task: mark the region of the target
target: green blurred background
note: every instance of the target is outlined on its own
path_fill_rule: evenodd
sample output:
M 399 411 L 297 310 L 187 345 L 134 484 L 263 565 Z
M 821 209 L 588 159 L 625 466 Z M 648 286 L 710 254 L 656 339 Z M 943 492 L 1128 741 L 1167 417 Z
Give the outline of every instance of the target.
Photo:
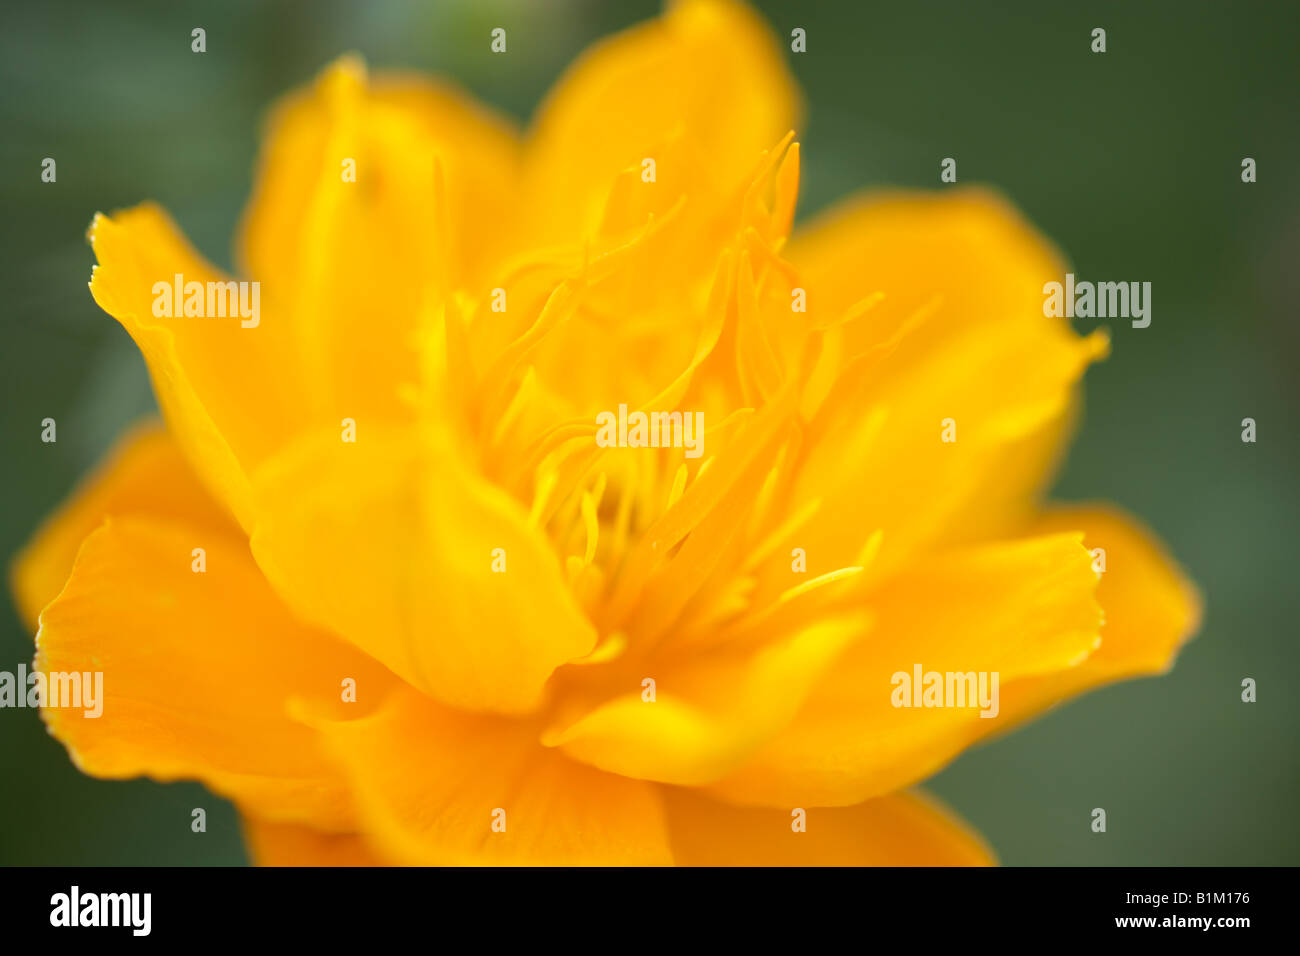
M 807 97 L 802 216 L 865 185 L 937 186 L 941 158 L 956 157 L 960 181 L 995 183 L 1070 254 L 1082 278 L 1152 280 L 1155 318 L 1147 330 L 1114 326 L 1114 357 L 1088 373 L 1086 417 L 1057 489 L 1062 498 L 1108 498 L 1145 517 L 1205 591 L 1206 625 L 1168 677 L 1114 686 L 1059 709 L 1014 735 L 967 753 L 931 785 L 984 834 L 1006 864 L 1294 864 L 1300 861 L 1300 782 L 1296 559 L 1297 357 L 1300 240 L 1299 3 L 1023 3 L 962 1 L 890 3 L 762 2 Z M 235 220 L 249 191 L 260 120 L 268 104 L 345 50 L 359 50 L 374 67 L 401 66 L 448 74 L 489 103 L 523 119 L 567 62 L 595 37 L 654 14 L 658 3 L 561 0 L 214 2 L 118 3 L 53 1 L 5 8 L 0 38 L 3 254 L 0 258 L 1 556 L 10 556 L 127 424 L 154 406 L 142 360 L 121 327 L 95 307 L 86 288 L 92 257 L 83 236 L 93 212 L 158 199 L 209 259 L 228 267 Z M 0 864 L 235 864 L 246 860 L 233 810 L 195 784 L 106 783 L 80 776 L 31 710 L 0 710 Z M 0 671 L 31 660 L 32 643 L 11 607 L 0 609 Z M 508 56 L 487 55 L 489 30 L 509 29 Z M 190 808 L 209 808 L 208 833 L 190 832 Z M 789 30 L 807 29 L 808 53 L 789 54 Z M 57 418 L 58 444 L 41 444 L 39 422 Z M 1090 832 L 1090 810 L 1106 807 L 1109 833 Z M 1258 444 L 1240 442 L 1241 418 L 1258 420 Z M 1107 28 L 1108 53 L 1090 53 L 1090 30 Z M 40 183 L 40 161 L 57 158 L 58 183 Z M 1258 160 L 1258 183 L 1240 182 L 1242 157 Z M 190 29 L 207 29 L 207 53 L 190 53 Z M 1258 703 L 1240 702 L 1240 680 L 1258 680 Z

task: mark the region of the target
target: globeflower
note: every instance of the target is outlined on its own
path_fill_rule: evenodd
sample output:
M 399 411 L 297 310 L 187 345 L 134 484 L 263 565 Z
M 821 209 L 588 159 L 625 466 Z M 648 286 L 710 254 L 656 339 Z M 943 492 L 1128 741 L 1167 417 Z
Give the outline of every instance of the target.
M 1109 348 L 1104 330 L 1083 336 L 1043 310 L 1043 286 L 1066 272 L 1061 257 L 996 194 L 970 189 L 853 197 L 797 229 L 799 98 L 775 39 L 749 9 L 727 0 L 681 0 L 658 19 L 597 44 L 560 79 L 525 134 L 447 85 L 408 75 L 374 75 L 348 56 L 275 108 L 236 246 L 237 279 L 204 262 L 161 209 L 149 204 L 93 219 L 91 294 L 134 338 L 148 366 L 164 423 L 137 426 L 17 559 L 13 576 L 20 607 L 38 629 L 34 669 L 42 675 L 103 674 L 99 715 L 47 699 L 41 715 L 81 770 L 98 778 L 197 779 L 239 806 L 254 859 L 267 864 L 980 864 L 993 860 L 982 840 L 915 786 L 971 746 L 1096 685 L 1165 671 L 1199 619 L 1195 592 L 1147 531 L 1107 506 L 1043 504 L 1043 493 L 1075 422 L 1082 373 Z

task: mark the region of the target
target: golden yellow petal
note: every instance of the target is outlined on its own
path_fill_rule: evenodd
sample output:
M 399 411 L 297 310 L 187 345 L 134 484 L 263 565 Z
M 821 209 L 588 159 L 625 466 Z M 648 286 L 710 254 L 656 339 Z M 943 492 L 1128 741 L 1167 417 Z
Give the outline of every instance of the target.
M 808 285 L 811 317 L 829 322 L 875 292 L 884 298 L 833 334 L 836 344 L 822 356 L 840 370 L 841 378 L 808 413 L 807 451 L 791 493 L 792 508 L 815 498 L 822 502 L 818 514 L 784 544 L 806 550 L 810 575 L 849 565 L 872 533 L 884 533 L 874 575 L 897 569 L 928 549 L 1017 533 L 1035 507 L 1073 425 L 1076 388 L 1086 367 L 1108 350 L 1104 333 L 1078 338 L 1063 319 L 1043 316 L 1043 283 L 1063 277 L 1064 267 L 1052 249 L 1001 200 L 985 192 L 970 190 L 942 194 L 894 195 L 844 205 L 794 237 L 788 253 Z M 775 561 L 764 569 L 758 592 L 767 594 L 789 585 L 785 562 Z
M 1099 648 L 1077 667 L 1010 684 L 1005 693 L 1005 710 L 1008 728 L 1082 692 L 1115 681 L 1164 673 L 1172 667 L 1180 647 L 1200 627 L 1202 604 L 1197 590 L 1155 537 L 1136 520 L 1112 506 L 1054 505 L 1035 526 L 1035 530 L 1044 533 L 1069 529 L 1083 531 L 1083 545 L 1093 553 L 1095 567 L 1104 566 L 1097 594 L 1104 615 Z
M 35 667 L 43 673 L 79 674 L 83 685 L 103 688 L 93 707 L 75 706 L 70 689 L 66 696 L 51 685 L 42 714 L 52 734 L 66 745 L 76 765 L 90 775 L 118 780 L 143 775 L 159 780 L 197 779 L 260 817 L 337 829 L 352 826 L 351 802 L 341 779 L 319 752 L 314 732 L 289 718 L 285 707 L 295 697 L 316 701 L 341 719 L 372 707 L 393 681 L 390 675 L 347 646 L 295 623 L 266 585 L 243 540 L 204 529 L 131 517 L 109 520 L 84 543 L 65 589 L 41 614 Z M 357 682 L 357 704 L 343 703 L 344 680 Z M 202 572 L 195 572 L 195 548 L 204 548 Z
M 401 391 L 420 382 L 417 317 L 454 288 L 464 287 L 483 299 L 491 293 L 488 268 L 503 250 L 514 211 L 516 137 L 509 125 L 450 87 L 405 75 L 369 77 L 359 59 L 347 56 L 326 69 L 311 87 L 291 95 L 276 108 L 270 121 L 257 183 L 241 228 L 238 257 L 249 278 L 263 282 L 267 305 L 286 326 L 293 351 L 285 359 L 302 365 L 312 413 L 330 419 L 407 419 L 412 411 Z
M 296 824 L 272 823 L 245 815 L 243 819 L 243 828 L 250 857 L 256 865 L 271 867 L 368 867 L 388 865 L 386 861 L 372 850 L 359 835 L 350 833 L 331 833 Z
M 393 861 L 416 865 L 663 865 L 671 861 L 661 800 L 655 785 L 595 770 L 539 745 L 533 723 L 450 710 L 409 689 L 396 693 L 382 709 L 364 720 L 319 725 L 328 747 L 352 780 L 366 832 Z
M 939 297 L 940 314 L 913 332 L 914 339 L 933 345 L 965 328 L 1041 325 L 1061 335 L 1068 327 L 1063 319 L 1044 321 L 1042 283 L 1062 279 L 1067 266 L 1060 253 L 1001 195 L 979 186 L 937 191 L 875 191 L 843 199 L 796 230 L 785 252 L 809 286 L 809 315 L 830 324 L 871 293 L 884 294 L 865 319 L 851 325 L 850 347 L 874 345 L 880 329 L 895 327 Z
M 556 666 L 590 652 L 597 636 L 568 591 L 554 553 L 520 506 L 465 467 L 449 439 L 414 430 L 389 431 L 361 422 L 355 443 L 340 442 L 337 432 L 298 445 L 258 474 L 256 481 L 259 521 L 251 539 L 258 562 L 276 589 L 302 617 L 334 631 L 385 664 L 416 687 L 449 704 L 475 710 L 526 711 L 539 704 L 544 685 Z
M 729 194 L 743 179 L 760 153 L 776 144 L 798 122 L 798 95 L 775 36 L 749 8 L 732 0 L 678 0 L 660 18 L 632 28 L 596 44 L 571 66 L 539 109 L 528 146 L 527 171 L 534 232 L 539 240 L 572 240 L 596 229 L 617 178 L 632 169 L 644 191 L 665 188 L 707 204 Z M 645 159 L 656 160 L 656 183 L 644 182 Z
M 768 805 L 848 805 L 907 786 L 937 771 L 976 738 L 998 730 L 1012 719 L 1001 708 L 1001 689 L 1014 681 L 1069 670 L 1095 650 L 1102 614 L 1096 600 L 1097 580 L 1079 534 L 1064 533 L 981 546 L 917 564 L 882 586 L 870 599 L 875 621 L 871 637 L 850 648 L 816 688 L 795 720 L 732 775 L 715 785 L 715 792 L 736 802 Z M 991 706 L 918 707 L 914 675 L 919 666 L 921 673 L 988 674 L 984 688 L 991 692 L 992 672 L 998 673 L 998 698 Z M 914 690 L 909 702 L 905 684 L 894 675 L 905 674 Z
M 58 595 L 67 580 L 81 542 L 109 516 L 139 516 L 181 520 L 191 527 L 216 530 L 227 536 L 238 533 L 228 514 L 202 488 L 169 434 L 156 422 L 138 425 L 121 437 L 95 472 L 88 476 L 59 509 L 45 521 L 13 563 L 12 580 L 18 608 L 34 635 L 39 611 Z
M 252 319 L 153 314 L 160 301 L 175 312 L 174 289 L 179 275 L 182 291 L 191 282 L 204 285 L 203 311 L 207 311 L 207 283 L 230 281 L 196 254 L 164 212 L 153 204 L 94 218 L 89 234 L 98 262 L 89 285 L 96 302 L 127 329 L 145 357 L 159 404 L 174 437 L 204 485 L 246 526 L 250 523 L 247 476 L 251 468 L 303 424 L 302 394 L 279 321 L 259 312 L 257 326 L 243 326 Z M 252 289 L 248 287 L 250 313 Z
M 641 663 L 639 671 L 622 668 L 628 690 L 551 729 L 542 739 L 547 745 L 559 747 L 572 758 L 630 777 L 684 785 L 697 785 L 715 781 L 728 773 L 791 721 L 812 688 L 850 644 L 866 632 L 866 621 L 861 615 L 810 623 L 789 635 L 759 646 L 675 656 L 667 653 Z M 654 680 L 654 700 L 648 700 L 644 679 Z
M 997 863 L 990 849 L 937 800 L 916 792 L 893 794 L 848 807 L 821 808 L 815 807 L 743 808 L 717 802 L 691 789 L 664 788 L 675 861 L 680 865 L 697 866 L 985 866 Z M 802 833 L 794 830 L 799 810 L 803 810 Z

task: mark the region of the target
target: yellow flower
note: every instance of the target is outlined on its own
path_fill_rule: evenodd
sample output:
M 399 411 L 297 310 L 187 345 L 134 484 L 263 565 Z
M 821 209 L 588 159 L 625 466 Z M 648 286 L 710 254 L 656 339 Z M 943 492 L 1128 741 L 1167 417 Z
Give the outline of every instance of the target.
M 1191 586 L 1134 521 L 1101 507 L 1042 508 L 1039 498 L 1071 428 L 1081 373 L 1108 345 L 1042 313 L 1042 286 L 1066 271 L 1058 255 L 999 198 L 974 189 L 853 199 L 791 234 L 799 177 L 798 98 L 775 40 L 747 9 L 725 0 L 688 0 L 589 51 L 556 86 L 525 136 L 449 87 L 408 76 L 373 77 L 347 58 L 277 107 L 236 250 L 241 276 L 260 290 L 255 321 L 172 313 L 172 286 L 226 281 L 151 204 L 94 219 L 92 295 L 134 338 L 146 359 L 167 428 L 141 426 L 27 548 L 14 569 L 19 604 L 38 626 L 37 669 L 104 673 L 103 716 L 49 702 L 42 715 L 84 772 L 106 778 L 198 779 L 238 804 L 259 861 L 570 864 L 987 863 L 990 851 L 930 799 L 906 791 L 974 742 L 1097 684 L 1166 670 L 1200 613 Z M 898 676 L 916 673 L 997 675 L 997 706 L 899 706 Z M 621 410 L 703 415 L 696 450 L 596 439 Z

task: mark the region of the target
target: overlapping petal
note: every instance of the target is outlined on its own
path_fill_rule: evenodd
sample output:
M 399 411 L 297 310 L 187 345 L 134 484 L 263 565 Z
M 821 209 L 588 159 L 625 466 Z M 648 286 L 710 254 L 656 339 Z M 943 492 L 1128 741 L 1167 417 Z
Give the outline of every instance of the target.
M 98 260 L 89 286 L 97 304 L 125 326 L 144 355 L 160 407 L 177 442 L 207 489 L 247 527 L 251 521 L 248 480 L 251 469 L 307 420 L 297 364 L 285 359 L 293 354 L 280 321 L 261 314 L 256 327 L 244 327 L 241 317 L 154 316 L 155 286 L 161 282 L 174 289 L 178 275 L 182 284 L 218 282 L 232 281 L 198 256 L 162 210 L 149 203 L 109 216 L 97 215 L 88 234 Z
M 1075 419 L 1079 378 L 1108 342 L 1042 315 L 1042 286 L 1065 271 L 1060 256 L 1001 199 L 975 189 L 851 201 L 788 239 L 798 187 L 797 96 L 774 36 L 735 0 L 677 0 L 662 17 L 598 44 L 557 83 L 526 138 L 452 89 L 404 76 L 371 77 L 349 56 L 277 107 L 236 253 L 244 278 L 262 288 L 258 322 L 154 313 L 157 283 L 226 281 L 151 204 L 94 220 L 92 293 L 141 346 L 169 432 L 138 431 L 32 543 L 13 569 L 22 613 L 39 620 L 37 668 L 104 675 L 103 716 L 51 703 L 43 717 L 83 770 L 104 777 L 196 778 L 240 804 L 253 854 L 264 864 L 985 864 L 992 854 L 929 798 L 896 792 L 934 772 L 970 744 L 1100 683 L 1165 670 L 1200 616 L 1196 592 L 1140 526 L 1104 508 L 1068 508 L 1038 518 L 1039 498 Z M 589 413 L 648 401 L 706 409 L 711 429 L 702 462 L 594 447 Z M 999 674 L 993 709 L 898 707 L 894 675 L 913 671 Z
M 250 856 L 257 865 L 276 867 L 337 867 L 341 866 L 366 867 L 387 865 L 387 861 L 373 851 L 358 834 L 350 833 L 331 833 L 296 824 L 271 823 L 245 815 L 244 830 Z
M 342 780 L 318 748 L 315 733 L 287 716 L 291 699 L 302 698 L 342 719 L 362 713 L 391 686 L 392 676 L 340 642 L 302 627 L 283 608 L 254 565 L 243 540 L 172 521 L 131 517 L 110 519 L 86 540 L 62 594 L 41 613 L 35 668 L 46 674 L 103 675 L 98 716 L 51 696 L 41 715 L 84 772 L 115 779 L 146 775 L 159 780 L 198 779 L 267 820 L 303 822 L 332 830 L 353 824 L 351 799 Z M 344 680 L 357 682 L 357 704 L 344 703 Z M 193 549 L 203 548 L 204 571 L 195 571 Z
M 853 646 L 811 694 L 792 724 L 713 790 L 732 801 L 768 805 L 848 805 L 907 786 L 935 772 L 976 738 L 992 731 L 1008 719 L 999 709 L 982 708 L 963 698 L 961 706 L 927 707 L 897 705 L 895 673 L 913 677 L 915 670 L 945 674 L 999 673 L 999 690 L 1014 681 L 1063 672 L 1081 663 L 1097 646 L 1103 613 L 1095 598 L 1098 582 L 1080 534 L 1065 533 L 981 546 L 921 562 L 896 576 L 869 599 L 876 619 L 871 638 Z
M 656 785 L 589 768 L 537 743 L 535 725 L 509 718 L 450 710 L 410 690 L 395 694 L 377 713 L 361 721 L 318 723 L 327 747 L 348 775 L 371 836 L 386 855 L 400 863 L 451 865 L 662 865 L 671 862 L 666 822 Z
M 560 79 L 540 108 L 529 136 L 527 178 L 535 241 L 570 241 L 597 228 L 612 184 L 627 169 L 640 176 L 645 158 L 657 158 L 657 174 L 674 194 L 686 193 L 705 205 L 731 195 L 762 152 L 777 143 L 797 122 L 798 95 L 772 35 L 750 9 L 732 0 L 674 0 L 663 16 L 593 45 Z
M 809 808 L 741 808 L 709 799 L 694 789 L 664 788 L 675 862 L 679 865 L 728 866 L 986 866 L 996 862 L 990 849 L 936 800 L 918 793 L 897 793 L 849 807 Z M 798 810 L 803 810 L 802 832 L 792 828 Z
M 810 624 L 791 634 L 757 647 L 726 648 L 692 655 L 654 655 L 639 664 L 640 671 L 619 667 L 630 689 L 605 701 L 575 719 L 564 720 L 546 732 L 544 742 L 595 766 L 630 777 L 691 786 L 709 783 L 722 777 L 789 723 L 817 682 L 853 642 L 867 632 L 866 615 L 847 615 Z M 653 698 L 647 695 L 646 679 L 654 681 Z
M 35 633 L 39 611 L 59 594 L 67 580 L 83 540 L 110 516 L 137 516 L 184 522 L 196 530 L 213 531 L 227 537 L 238 533 L 229 515 L 208 495 L 195 476 L 171 436 L 155 422 L 138 425 L 121 437 L 98 469 L 84 481 L 56 513 L 44 522 L 12 565 L 13 586 L 20 612 Z
M 1064 271 L 1056 254 L 1000 199 L 975 190 L 936 195 L 900 195 L 851 204 L 811 225 L 792 240 L 789 255 L 804 275 L 817 321 L 833 323 L 866 299 L 874 302 L 859 318 L 831 331 L 822 362 L 842 370 L 838 382 L 811 412 L 806 455 L 790 493 L 791 509 L 815 498 L 822 504 L 816 516 L 791 536 L 790 545 L 806 549 L 810 575 L 850 564 L 869 536 L 880 530 L 884 538 L 874 574 L 883 574 L 929 548 L 1004 535 L 1029 515 L 1050 476 L 1073 423 L 1076 387 L 1087 365 L 1107 352 L 1104 333 L 1079 338 L 1063 320 L 1043 317 L 1041 286 Z M 782 587 L 780 575 L 767 575 L 763 587 Z
M 1077 667 L 1011 683 L 1004 693 L 1005 731 L 1080 693 L 1113 682 L 1165 673 L 1171 668 L 1182 644 L 1199 628 L 1203 603 L 1194 585 L 1149 531 L 1138 521 L 1110 506 L 1059 505 L 1050 508 L 1033 524 L 1036 531 L 1049 533 L 1065 529 L 1079 530 L 1097 568 L 1104 566 L 1096 594 L 1104 612 L 1098 649 Z
M 423 430 L 389 430 L 361 427 L 353 444 L 331 432 L 296 445 L 257 474 L 255 494 L 260 518 L 252 538 L 253 551 L 272 584 L 302 616 L 341 635 L 417 687 L 444 702 L 474 710 L 527 711 L 539 703 L 545 683 L 558 665 L 590 652 L 597 637 L 564 583 L 554 553 L 517 503 L 467 469 L 447 437 Z
M 492 286 L 476 288 L 509 243 L 515 199 L 517 141 L 510 125 L 449 87 L 398 74 L 370 80 L 359 58 L 345 57 L 324 71 L 312 87 L 281 102 L 270 119 L 259 178 L 240 232 L 239 257 L 249 277 L 264 282 L 267 306 L 286 327 L 291 361 L 302 368 L 308 408 L 326 420 L 408 420 L 414 411 L 403 391 L 420 383 L 418 317 L 456 288 L 487 296 Z

